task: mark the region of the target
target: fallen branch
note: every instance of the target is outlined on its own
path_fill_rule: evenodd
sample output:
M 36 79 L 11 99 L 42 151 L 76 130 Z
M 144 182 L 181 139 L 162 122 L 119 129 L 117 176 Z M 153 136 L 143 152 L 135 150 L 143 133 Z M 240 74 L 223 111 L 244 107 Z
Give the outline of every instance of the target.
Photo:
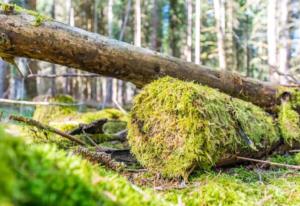
M 273 162 L 265 160 L 261 160 L 257 159 L 244 157 L 238 156 L 236 156 L 237 159 L 247 161 L 255 162 L 259 163 L 266 164 L 274 166 L 283 167 L 290 169 L 296 170 L 300 170 L 300 166 L 296 165 L 291 165 L 280 163 Z
M 71 135 L 70 135 L 59 130 L 54 128 L 47 125 L 45 125 L 35 120 L 28 118 L 27 118 L 20 116 L 11 115 L 9 118 L 11 120 L 18 121 L 16 122 L 21 122 L 26 124 L 37 128 L 42 130 L 46 130 L 46 131 L 54 133 L 62 137 L 66 138 L 71 141 L 83 146 L 86 145 L 84 142 Z
M 69 106 L 67 107 L 76 106 L 80 106 L 85 104 L 79 103 L 72 103 L 74 104 L 66 103 L 58 103 L 52 102 L 54 103 L 46 102 L 36 102 L 20 100 L 3 99 L 0 99 L 0 103 L 13 104 L 31 105 L 36 106 L 34 105 L 49 106 Z
M 100 75 L 96 74 L 51 74 L 47 75 L 37 74 L 29 74 L 29 75 L 25 77 L 28 78 L 56 78 L 60 77 L 67 78 L 75 78 L 79 77 L 88 78 L 93 78 L 100 77 Z
M 100 163 L 111 169 L 118 171 L 123 170 L 125 166 L 123 163 L 117 162 L 113 159 L 112 159 L 111 155 L 104 152 L 96 151 L 90 151 L 89 149 L 82 147 L 78 147 L 74 152 L 75 154 L 79 154 L 90 161 L 96 163 Z

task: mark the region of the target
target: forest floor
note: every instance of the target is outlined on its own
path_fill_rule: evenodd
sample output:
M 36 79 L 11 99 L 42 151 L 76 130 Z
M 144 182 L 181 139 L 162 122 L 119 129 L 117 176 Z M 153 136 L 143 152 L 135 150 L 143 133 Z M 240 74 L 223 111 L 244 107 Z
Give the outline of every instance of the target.
M 88 162 L 72 152 L 72 147 L 65 148 L 61 142 L 36 142 L 32 136 L 32 131 L 28 132 L 22 125 L 8 123 L 3 125 L 6 133 L 1 132 L 0 139 L 0 157 L 4 160 L 0 164 L 0 173 L 4 175 L 0 179 L 0 185 L 4 185 L 2 190 L 0 187 L 0 205 L 23 205 L 27 204 L 50 205 L 181 205 L 300 205 L 300 171 L 275 167 L 268 164 L 258 164 L 250 163 L 228 168 L 216 168 L 205 171 L 197 171 L 191 174 L 187 182 L 180 178 L 170 179 L 143 169 L 135 167 L 131 170 L 124 170 L 120 172 L 113 171 L 101 165 Z M 272 155 L 266 160 L 291 165 L 300 165 L 300 153 L 287 153 L 283 155 Z M 100 117 L 124 119 L 120 112 L 110 112 L 101 111 L 93 114 L 93 118 L 87 113 L 79 118 L 91 121 Z M 52 116 L 56 121 L 47 121 L 51 125 L 59 125 L 58 128 L 70 127 L 67 122 L 57 124 L 59 118 Z M 74 114 L 68 114 L 73 122 L 80 117 L 74 118 Z M 123 148 L 118 144 L 113 144 L 118 148 Z M 114 146 L 106 143 L 105 146 Z M 16 136 L 22 138 L 10 138 Z M 49 114 L 48 112 L 42 114 Z

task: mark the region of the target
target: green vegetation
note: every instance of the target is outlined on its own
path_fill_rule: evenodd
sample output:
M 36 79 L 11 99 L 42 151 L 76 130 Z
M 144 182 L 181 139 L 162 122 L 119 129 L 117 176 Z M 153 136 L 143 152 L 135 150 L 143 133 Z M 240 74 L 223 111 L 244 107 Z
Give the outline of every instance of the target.
M 39 26 L 44 22 L 48 20 L 51 20 L 51 18 L 43 15 L 35 11 L 25 9 L 21 7 L 16 5 L 17 4 L 11 4 L 3 3 L 1 0 L 0 2 L 0 8 L 3 12 L 8 14 L 21 13 L 26 13 L 34 17 L 35 19 L 33 23 L 34 26 Z
M 254 152 L 261 149 L 266 149 L 274 142 L 278 141 L 279 138 L 276 132 L 272 117 L 261 109 L 249 103 L 236 99 L 210 88 L 189 82 L 180 81 L 172 78 L 166 77 L 149 84 L 135 99 L 133 108 L 131 114 L 131 120 L 129 124 L 129 142 L 135 155 L 141 164 L 168 177 L 182 176 L 186 176 L 193 167 L 208 168 L 212 166 L 228 153 L 233 154 L 239 151 L 244 151 Z
M 45 105 L 41 105 L 37 106 L 33 116 L 33 120 L 34 119 L 45 124 L 48 124 L 51 120 L 59 118 L 67 115 L 74 114 L 75 114 L 77 110 L 76 106 L 61 106 Z M 51 103 L 56 103 L 71 104 L 75 104 L 75 102 L 72 97 L 64 95 L 58 95 L 60 96 L 53 97 L 48 99 L 47 101 Z
M 82 159 L 71 155 L 61 150 L 52 145 L 26 145 L 21 139 L 8 136 L 1 129 L 0 134 L 0 150 L 1 164 L 0 171 L 1 175 L 0 180 L 0 197 L 1 205 L 90 205 L 166 205 L 159 197 L 148 191 L 143 191 L 135 186 L 133 186 L 127 181 L 116 173 L 110 172 L 99 166 L 93 165 Z
M 281 105 L 278 119 L 279 125 L 282 137 L 284 138 L 285 142 L 292 146 L 293 142 L 299 142 L 300 140 L 300 119 L 299 115 L 292 107 L 291 103 L 289 102 L 285 102 Z
M 104 134 L 97 134 L 89 136 L 97 143 L 102 143 L 111 139 L 115 137 L 112 135 L 127 128 L 127 115 L 118 110 L 114 109 L 106 109 L 99 111 L 82 113 L 78 113 L 76 106 L 58 106 L 37 106 L 33 116 L 33 119 L 65 132 L 68 132 L 78 127 L 82 124 L 89 124 L 97 120 L 102 119 L 108 119 L 109 121 L 103 125 Z M 28 136 L 33 137 L 35 142 L 50 143 L 54 143 L 58 145 L 63 148 L 66 148 L 74 145 L 72 142 L 52 133 L 51 133 L 34 128 L 28 128 L 27 125 L 25 131 L 28 132 Z M 76 102 L 69 96 L 65 96 L 61 95 L 56 97 L 50 98 L 48 101 L 52 103 L 75 104 Z M 89 144 L 91 143 L 84 134 L 77 137 Z
M 178 197 L 181 197 L 182 202 L 190 206 L 203 205 L 216 206 L 220 205 L 229 206 L 247 206 L 262 205 L 266 206 L 279 205 L 300 205 L 300 174 L 296 172 L 291 174 L 288 170 L 282 170 L 266 171 L 257 169 L 257 170 L 250 171 L 242 167 L 238 168 L 232 169 L 226 173 L 216 173 L 212 172 L 208 173 L 195 175 L 192 181 L 194 185 L 182 190 L 172 190 L 165 193 L 165 198 L 172 202 L 178 201 Z

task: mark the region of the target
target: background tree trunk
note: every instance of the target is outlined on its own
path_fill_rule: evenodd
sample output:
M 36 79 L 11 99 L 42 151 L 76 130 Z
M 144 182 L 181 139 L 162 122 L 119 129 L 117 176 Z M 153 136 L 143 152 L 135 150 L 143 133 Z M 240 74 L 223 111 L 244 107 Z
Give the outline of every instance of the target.
M 225 53 L 225 22 L 224 5 L 225 7 L 223 0 L 214 0 L 214 9 L 216 25 L 217 39 L 218 54 L 219 62 L 219 66 L 221 70 L 225 70 L 227 69 Z
M 192 62 L 192 23 L 193 7 L 192 0 L 186 0 L 187 14 L 187 40 L 186 51 L 185 56 L 186 54 L 186 59 L 188 62 Z
M 196 64 L 200 64 L 201 62 L 201 55 L 200 57 L 201 50 L 200 45 L 201 45 L 200 41 L 201 33 L 201 0 L 196 0 L 195 23 L 195 62 Z
M 280 35 L 279 40 L 280 38 L 279 47 L 279 52 L 278 56 L 279 60 L 279 69 L 278 69 L 281 74 L 279 80 L 280 84 L 286 84 L 288 83 L 287 78 L 289 67 L 289 0 L 282 0 L 278 3 L 280 3 L 280 10 L 281 8 L 280 17 L 280 22 L 281 28 Z
M 268 14 L 267 27 L 267 32 L 268 52 L 268 63 L 270 70 L 269 74 L 270 76 L 270 81 L 274 83 L 278 83 L 278 79 L 279 77 L 277 73 L 276 74 L 277 66 L 277 27 L 276 29 L 277 21 L 276 14 L 277 4 L 277 0 L 268 0 L 268 6 L 267 10 Z

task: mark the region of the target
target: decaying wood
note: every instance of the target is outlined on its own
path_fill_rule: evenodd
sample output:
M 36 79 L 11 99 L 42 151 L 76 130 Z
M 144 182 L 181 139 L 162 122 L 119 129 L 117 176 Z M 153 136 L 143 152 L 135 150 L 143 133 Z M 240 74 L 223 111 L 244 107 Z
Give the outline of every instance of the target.
M 75 154 L 79 154 L 90 161 L 95 163 L 99 163 L 104 165 L 109 168 L 118 171 L 124 169 L 125 165 L 122 163 L 115 161 L 111 156 L 111 155 L 104 152 L 95 151 L 91 151 L 88 149 L 84 147 L 78 147 L 74 152 Z
M 104 124 L 107 123 L 108 119 L 100 119 L 93 122 L 89 124 L 80 124 L 79 127 L 78 127 L 73 130 L 69 132 L 69 135 L 76 135 L 85 133 L 88 134 L 102 134 L 104 133 L 103 128 Z
M 31 58 L 45 61 L 87 71 L 93 73 L 109 76 L 132 82 L 140 87 L 160 77 L 168 75 L 183 80 L 191 80 L 217 89 L 234 97 L 237 97 L 253 103 L 259 106 L 270 109 L 277 103 L 277 86 L 273 86 L 263 82 L 243 77 L 235 73 L 214 70 L 207 67 L 184 61 L 174 57 L 166 56 L 156 52 L 111 39 L 57 22 L 50 20 L 43 22 L 39 26 L 34 25 L 35 17 L 25 13 L 7 12 L 0 12 L 0 54 L 7 56 L 15 56 Z
M 71 141 L 74 142 L 79 145 L 86 145 L 84 142 L 71 135 L 70 135 L 59 130 L 54 128 L 47 125 L 45 125 L 35 120 L 28 118 L 27 118 L 20 116 L 11 115 L 9 118 L 11 120 L 12 120 L 27 124 L 27 125 L 35 127 L 42 130 L 46 130 L 46 131 L 54 133 L 62 137 L 66 138 Z
M 87 136 L 90 134 L 104 134 L 104 132 L 103 128 L 104 124 L 108 122 L 108 119 L 100 119 L 93 122 L 89 124 L 79 124 L 79 127 L 76 128 L 69 132 L 67 133 L 70 135 L 78 135 L 83 134 Z M 128 133 L 127 129 L 126 129 L 113 134 L 109 134 L 111 138 L 108 140 L 106 141 L 119 141 L 123 142 L 127 140 L 126 139 Z

